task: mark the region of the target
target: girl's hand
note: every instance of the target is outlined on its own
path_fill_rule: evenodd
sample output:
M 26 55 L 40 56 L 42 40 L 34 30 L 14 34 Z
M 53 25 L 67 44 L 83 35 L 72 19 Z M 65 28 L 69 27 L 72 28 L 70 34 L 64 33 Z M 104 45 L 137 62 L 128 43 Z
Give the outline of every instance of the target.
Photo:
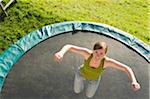
M 63 55 L 61 52 L 58 52 L 54 54 L 54 59 L 59 62 L 62 61 Z
M 136 82 L 132 82 L 132 88 L 135 92 L 136 91 L 140 89 L 140 84 Z

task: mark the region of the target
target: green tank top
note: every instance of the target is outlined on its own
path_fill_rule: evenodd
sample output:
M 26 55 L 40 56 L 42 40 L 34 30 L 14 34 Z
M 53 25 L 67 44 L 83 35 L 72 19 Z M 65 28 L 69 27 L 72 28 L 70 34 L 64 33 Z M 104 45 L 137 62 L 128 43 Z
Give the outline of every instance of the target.
M 100 63 L 98 68 L 93 68 L 89 66 L 89 64 L 93 55 L 91 55 L 86 61 L 85 59 L 83 66 L 81 66 L 80 70 L 80 74 L 87 80 L 98 80 L 100 76 L 104 70 L 103 65 L 104 67 L 104 64 L 105 58 L 102 59 Z

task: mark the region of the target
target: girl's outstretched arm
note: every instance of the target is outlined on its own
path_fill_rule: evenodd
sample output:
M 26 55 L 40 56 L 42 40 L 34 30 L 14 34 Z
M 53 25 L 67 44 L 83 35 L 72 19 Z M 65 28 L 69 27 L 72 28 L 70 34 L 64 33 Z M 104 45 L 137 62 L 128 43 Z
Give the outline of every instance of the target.
M 76 53 L 81 55 L 86 59 L 89 57 L 92 52 L 92 51 L 86 48 L 73 45 L 69 44 L 68 44 L 64 46 L 63 46 L 60 51 L 59 51 L 56 53 L 55 53 L 54 57 L 56 61 L 61 61 L 65 53 L 69 51 L 72 52 Z
M 106 66 L 105 64 L 104 68 L 111 67 L 118 69 L 127 73 L 129 77 L 130 81 L 131 79 L 132 84 L 132 88 L 135 92 L 136 91 L 140 89 L 140 85 L 137 81 L 133 71 L 130 67 L 126 65 L 115 60 L 110 58 L 106 58 Z

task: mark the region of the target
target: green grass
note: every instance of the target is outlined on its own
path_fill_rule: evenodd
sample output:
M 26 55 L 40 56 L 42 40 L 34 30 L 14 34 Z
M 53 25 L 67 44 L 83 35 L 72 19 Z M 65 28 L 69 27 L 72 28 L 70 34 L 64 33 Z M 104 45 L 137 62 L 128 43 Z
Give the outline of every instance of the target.
M 149 45 L 150 45 L 150 36 L 148 23 L 149 9 L 148 7 L 150 4 L 148 1 L 144 0 L 17 0 L 17 3 L 16 3 L 11 7 L 7 9 L 9 16 L 4 18 L 5 19 L 0 19 L 0 53 L 4 51 L 9 46 L 28 33 L 40 28 L 43 26 L 51 24 L 60 22 L 77 20 L 81 21 L 85 21 L 98 22 L 110 25 L 120 29 L 133 35 L 140 39 Z M 10 0 L 3 0 L 5 4 Z

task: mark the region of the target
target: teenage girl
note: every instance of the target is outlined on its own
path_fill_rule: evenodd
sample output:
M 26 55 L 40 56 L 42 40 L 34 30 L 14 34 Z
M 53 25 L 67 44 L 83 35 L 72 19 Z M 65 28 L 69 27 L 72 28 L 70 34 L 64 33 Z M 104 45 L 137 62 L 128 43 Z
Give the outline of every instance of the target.
M 55 54 L 55 60 L 59 62 L 62 61 L 64 54 L 69 51 L 69 52 L 73 52 L 79 54 L 84 57 L 85 60 L 81 66 L 80 66 L 75 74 L 74 85 L 74 91 L 75 93 L 79 93 L 83 90 L 84 86 L 84 81 L 88 82 L 86 83 L 87 85 L 85 91 L 86 95 L 88 98 L 92 98 L 94 95 L 99 85 L 102 73 L 103 72 L 105 68 L 114 67 L 112 68 L 118 69 L 122 71 L 123 71 L 128 74 L 129 78 L 131 81 L 132 88 L 135 92 L 136 91 L 140 89 L 140 85 L 137 81 L 135 76 L 134 73 L 130 67 L 118 61 L 107 56 L 106 57 L 107 49 L 107 44 L 104 42 L 96 42 L 93 47 L 93 50 L 92 50 L 85 48 L 69 44 L 66 45 L 62 47 L 62 49 L 56 53 Z

